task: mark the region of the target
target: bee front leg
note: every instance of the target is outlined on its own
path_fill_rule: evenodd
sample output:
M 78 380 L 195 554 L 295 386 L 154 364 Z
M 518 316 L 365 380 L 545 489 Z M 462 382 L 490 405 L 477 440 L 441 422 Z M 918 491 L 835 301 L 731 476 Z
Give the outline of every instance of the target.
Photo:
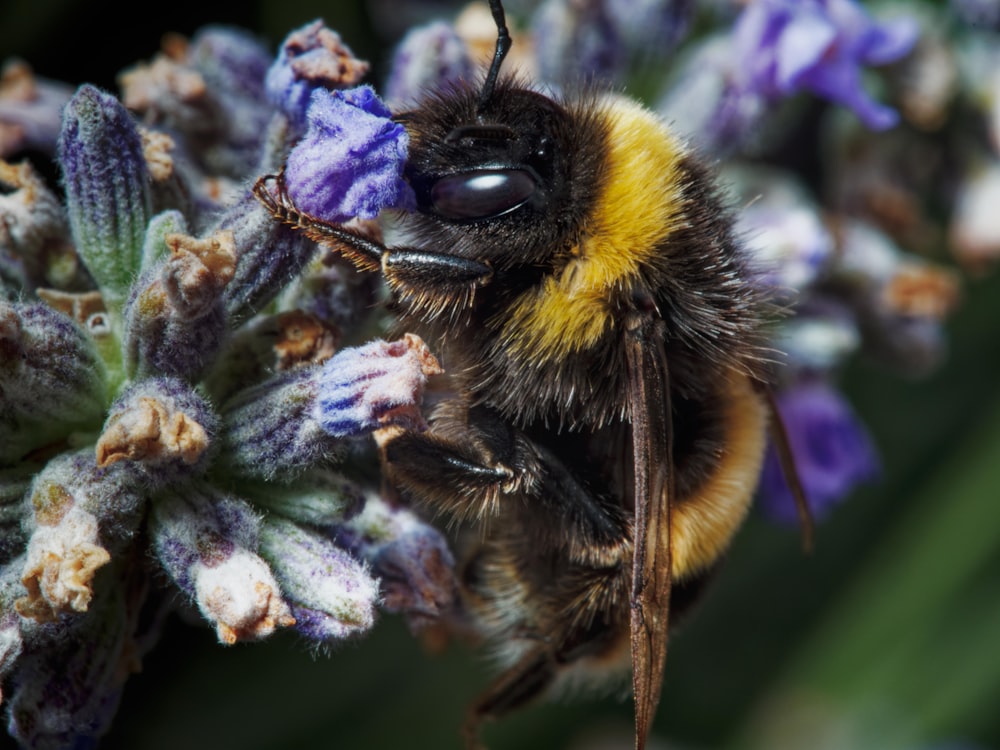
M 282 174 L 261 177 L 253 188 L 254 194 L 276 219 L 304 233 L 313 241 L 341 253 L 361 271 L 381 272 L 397 300 L 413 313 L 432 318 L 446 311 L 453 311 L 471 306 L 475 290 L 489 283 L 493 276 L 493 269 L 487 262 L 409 247 L 387 248 L 384 244 L 345 225 L 328 221 L 299 210 L 289 196 Z
M 470 434 L 470 440 L 460 442 L 447 439 L 430 432 L 398 431 L 382 442 L 383 459 L 391 482 L 437 512 L 442 512 L 461 520 L 481 519 L 497 513 L 503 495 L 516 491 L 526 479 L 524 469 L 508 459 L 514 458 L 509 451 L 491 449 L 485 445 L 478 435 Z

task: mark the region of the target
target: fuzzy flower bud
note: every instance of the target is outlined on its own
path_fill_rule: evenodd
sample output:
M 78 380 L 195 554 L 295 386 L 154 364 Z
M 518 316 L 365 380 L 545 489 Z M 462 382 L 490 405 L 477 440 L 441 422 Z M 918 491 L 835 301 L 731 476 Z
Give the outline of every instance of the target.
M 170 482 L 200 474 L 208 465 L 218 429 L 218 418 L 210 405 L 185 382 L 170 378 L 155 378 L 135 383 L 129 387 L 111 407 L 96 449 L 96 459 L 99 466 L 106 467 L 121 461 L 127 461 L 130 469 L 153 483 Z
M 93 580 L 95 572 L 111 560 L 111 552 L 120 549 L 134 534 L 142 517 L 143 501 L 123 466 L 105 470 L 97 467 L 90 449 L 72 454 L 63 454 L 51 460 L 36 478 L 28 496 L 32 514 L 24 525 L 31 531 L 22 578 L 28 596 L 18 601 L 18 612 L 39 622 L 52 621 L 59 613 L 87 611 L 93 594 Z
M 299 210 L 330 222 L 344 222 L 354 218 L 373 219 L 385 208 L 410 208 L 416 204 L 413 192 L 402 176 L 409 141 L 404 126 L 392 121 L 391 114 L 370 87 L 365 86 L 345 91 L 314 90 L 308 110 L 308 128 L 305 136 L 289 153 L 285 175 L 288 193 Z
M 427 91 L 446 90 L 450 86 L 462 81 L 472 80 L 476 69 L 467 46 L 457 33 L 453 25 L 442 21 L 437 21 L 410 30 L 397 47 L 393 58 L 391 72 L 384 88 L 386 101 L 394 108 L 403 104 L 415 102 Z
M 167 234 L 164 239 L 172 254 L 146 276 L 152 280 L 137 283 L 125 309 L 126 328 L 125 345 L 128 367 L 139 379 L 155 373 L 193 379 L 211 363 L 227 330 L 222 292 L 235 273 L 236 253 L 232 231 L 222 231 L 201 240 L 181 234 Z
M 369 64 L 357 59 L 337 33 L 324 26 L 322 20 L 316 20 L 292 32 L 283 43 L 276 60 L 267 73 L 266 84 L 268 96 L 273 105 L 286 114 L 296 128 L 300 129 L 304 126 L 307 109 L 314 89 L 341 89 L 356 86 L 368 71 Z
M 107 585 L 100 587 L 91 610 L 72 622 L 72 627 L 63 627 L 60 638 L 42 643 L 26 642 L 11 682 L 8 730 L 21 746 L 46 750 L 95 747 L 98 738 L 106 732 L 119 704 L 123 685 L 129 673 L 136 669 L 132 656 L 131 619 L 126 598 L 120 588 Z M 115 580 L 109 576 L 104 582 L 111 584 Z
M 67 434 L 75 429 L 90 428 L 101 419 L 105 399 L 105 369 L 92 341 L 74 321 L 44 304 L 10 303 L 0 300 L 0 464 L 18 459 L 25 451 Z
M 245 482 L 240 485 L 240 491 L 257 505 L 271 512 L 301 524 L 325 527 L 340 524 L 357 515 L 365 505 L 366 499 L 364 491 L 351 480 L 331 470 L 318 468 L 311 471 L 291 485 L 263 482 Z
M 453 557 L 442 534 L 406 508 L 392 507 L 377 496 L 370 496 L 361 513 L 337 528 L 337 542 L 371 565 L 381 582 L 382 606 L 389 612 L 406 614 L 412 627 L 416 628 L 439 615 L 452 603 L 456 588 Z
M 233 278 L 223 291 L 224 304 L 231 327 L 235 327 L 255 314 L 270 302 L 309 261 L 316 251 L 316 245 L 299 232 L 274 220 L 273 216 L 249 191 L 225 213 L 215 227 L 215 231 L 231 231 L 236 249 L 236 266 Z
M 256 553 L 260 529 L 259 518 L 245 501 L 219 493 L 208 486 L 192 483 L 177 491 L 169 491 L 154 499 L 151 526 L 154 547 L 161 563 L 180 588 L 194 601 L 204 617 L 214 626 L 220 642 L 225 644 L 268 637 L 276 628 L 293 625 L 295 621 L 268 566 Z
M 314 415 L 323 430 L 330 435 L 340 437 L 356 436 L 365 432 L 394 425 L 411 428 L 424 424 L 418 408 L 428 376 L 444 372 L 422 340 L 413 334 L 406 334 L 403 339 L 393 342 L 376 341 L 361 347 L 345 350 L 325 365 L 320 378 L 320 397 L 315 406 Z
M 67 105 L 59 146 L 59 157 L 65 180 L 69 218 L 77 248 L 87 267 L 100 286 L 109 305 L 124 301 L 128 288 L 138 271 L 146 228 L 150 215 L 149 176 L 144 156 L 141 136 L 127 109 L 115 98 L 87 85 L 81 87 Z
M 261 554 L 269 561 L 291 606 L 296 629 L 310 640 L 321 642 L 343 638 L 363 632 L 373 626 L 379 586 L 365 566 L 322 534 L 276 516 L 270 516 L 264 521 L 261 531 Z
M 298 477 L 306 468 L 338 459 L 343 439 L 361 436 L 381 427 L 395 425 L 412 427 L 422 424 L 418 406 L 428 375 L 441 370 L 418 337 L 409 336 L 397 342 L 376 341 L 357 348 L 343 350 L 321 366 L 301 367 L 276 375 L 266 382 L 240 392 L 222 407 L 226 430 L 220 458 L 235 474 L 269 480 Z

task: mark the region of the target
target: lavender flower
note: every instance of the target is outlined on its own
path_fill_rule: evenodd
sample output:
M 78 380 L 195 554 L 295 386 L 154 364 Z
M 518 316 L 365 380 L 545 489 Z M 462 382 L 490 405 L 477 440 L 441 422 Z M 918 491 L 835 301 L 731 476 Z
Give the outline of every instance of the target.
M 228 325 L 222 293 L 235 274 L 236 254 L 234 235 L 231 231 L 222 231 L 202 240 L 176 233 L 164 234 L 163 241 L 171 250 L 171 254 L 136 282 L 125 310 L 125 333 L 126 365 L 135 378 L 157 373 L 192 379 L 202 373 L 219 350 Z
M 468 47 L 450 23 L 438 21 L 410 30 L 397 47 L 393 58 L 390 75 L 384 88 L 385 99 L 394 107 L 419 100 L 424 93 L 434 90 L 445 90 L 459 82 L 471 80 L 475 70 Z
M 166 571 L 195 603 L 208 621 L 214 624 L 220 642 L 230 644 L 240 640 L 265 638 L 276 629 L 294 624 L 294 620 L 268 565 L 256 555 L 260 531 L 260 520 L 250 505 L 240 499 L 224 495 L 204 485 L 193 483 L 160 496 L 154 502 L 151 528 L 154 546 Z
M 52 440 L 69 435 L 73 430 L 91 428 L 101 418 L 107 398 L 105 367 L 93 342 L 73 320 L 42 303 L 9 303 L 0 301 L 0 427 L 0 465 L 15 461 L 30 450 Z
M 879 465 L 871 440 L 843 397 L 823 381 L 806 380 L 781 392 L 777 395 L 778 409 L 788 434 L 795 463 L 807 498 L 815 515 L 822 516 L 859 484 L 870 481 L 878 474 Z M 774 450 L 769 448 L 761 479 L 761 493 L 765 511 L 776 518 L 791 521 L 797 519 L 795 504 L 785 482 Z
M 757 0 L 746 7 L 733 32 L 734 55 L 732 69 L 734 88 L 741 93 L 752 93 L 771 100 L 805 90 L 851 108 L 869 128 L 880 130 L 893 126 L 898 118 L 893 111 L 870 98 L 861 86 L 861 71 L 863 66 L 888 64 L 907 54 L 917 39 L 917 25 L 905 17 L 881 24 L 872 21 L 863 8 L 850 0 L 806 0 L 799 2 L 784 0 Z
M 412 629 L 416 630 L 433 621 L 451 606 L 455 594 L 454 561 L 445 539 L 440 532 L 428 525 L 408 509 L 392 506 L 377 497 L 370 497 L 360 514 L 338 525 L 336 531 L 338 543 L 369 563 L 381 582 L 382 605 L 387 611 L 405 614 Z
M 532 22 L 539 76 L 545 80 L 560 85 L 586 80 L 612 80 L 623 72 L 627 57 L 617 26 L 611 22 L 611 13 L 604 2 L 592 2 L 585 0 L 547 0 L 537 10 Z
M 299 128 L 303 125 L 314 91 L 356 87 L 368 70 L 368 64 L 356 58 L 337 33 L 327 28 L 318 20 L 291 32 L 282 45 L 278 57 L 267 72 L 266 89 L 271 102 L 292 121 L 294 127 Z
M 419 338 L 407 336 L 404 340 L 390 343 L 378 341 L 353 349 L 344 350 L 320 366 L 300 367 L 278 375 L 253 388 L 247 389 L 224 405 L 222 412 L 226 427 L 221 461 L 243 475 L 268 479 L 297 477 L 308 467 L 336 460 L 344 448 L 343 439 L 361 436 L 379 428 L 393 425 L 411 427 L 422 425 L 422 418 L 413 405 L 420 397 L 428 375 L 440 371 L 435 361 Z
M 265 520 L 261 532 L 261 553 L 270 563 L 288 599 L 296 628 L 312 642 L 321 643 L 334 639 L 338 640 L 367 630 L 373 625 L 378 597 L 378 584 L 366 567 L 330 539 L 318 532 L 285 519 L 275 517 Z
M 8 731 L 24 747 L 45 750 L 72 747 L 94 747 L 97 740 L 107 729 L 117 709 L 125 679 L 137 666 L 129 657 L 134 603 L 127 598 L 124 591 L 109 585 L 115 579 L 109 576 L 95 601 L 98 605 L 63 630 L 56 639 L 51 633 L 35 632 L 24 645 L 10 686 Z
M 383 208 L 408 208 L 416 204 L 412 191 L 401 178 L 409 138 L 402 126 L 391 121 L 391 113 L 368 86 L 345 91 L 316 90 L 311 97 L 308 112 L 308 129 L 304 138 L 289 154 L 286 170 L 288 193 L 299 210 L 327 221 L 342 222 L 351 218 L 374 219 Z

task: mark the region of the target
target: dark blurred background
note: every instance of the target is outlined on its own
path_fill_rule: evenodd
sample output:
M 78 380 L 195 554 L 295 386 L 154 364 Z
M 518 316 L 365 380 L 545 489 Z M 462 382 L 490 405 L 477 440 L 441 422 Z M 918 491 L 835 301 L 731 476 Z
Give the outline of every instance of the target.
M 858 360 L 844 374 L 843 387 L 875 438 L 884 468 L 880 481 L 855 493 L 820 526 L 815 553 L 803 557 L 797 531 L 754 515 L 739 536 L 718 579 L 694 618 L 673 638 L 661 708 L 655 728 L 657 747 L 846 750 L 1000 748 L 1000 365 L 1000 274 L 965 280 L 963 303 L 948 325 L 951 351 L 942 369 L 917 382 Z M 483 657 L 459 646 L 431 654 L 394 618 L 386 617 L 367 638 L 341 647 L 330 655 L 315 655 L 289 634 L 262 644 L 220 648 L 211 631 L 171 620 L 162 641 L 128 685 L 115 726 L 102 748 L 235 748 L 258 750 L 309 748 L 459 748 L 464 708 L 491 677 Z M 290 29 L 321 16 L 375 69 L 372 80 L 379 85 L 397 28 L 411 22 L 404 10 L 376 11 L 355 1 L 268 0 L 220 5 L 192 0 L 128 5 L 110 0 L 0 0 L 0 57 L 21 56 L 42 76 L 114 89 L 116 72 L 156 53 L 163 32 L 189 34 L 206 23 L 238 24 L 277 44 Z M 544 748 L 630 748 L 631 704 L 613 699 L 580 699 L 530 708 L 487 730 L 486 739 L 493 750 Z M 399 5 L 430 15 L 441 6 L 413 1 Z M 391 16 L 398 26 L 378 26 L 371 16 Z

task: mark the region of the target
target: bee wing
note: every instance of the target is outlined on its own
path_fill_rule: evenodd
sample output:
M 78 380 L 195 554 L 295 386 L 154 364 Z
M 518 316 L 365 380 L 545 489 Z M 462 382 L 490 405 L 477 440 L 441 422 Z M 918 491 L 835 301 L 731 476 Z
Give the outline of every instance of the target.
M 672 454 L 672 428 L 668 369 L 661 322 L 646 320 L 627 333 L 627 366 L 633 440 L 635 496 L 633 574 L 630 598 L 630 626 L 637 750 L 644 747 L 659 702 L 667 647 L 671 574 L 671 555 L 670 540 L 673 475 Z

